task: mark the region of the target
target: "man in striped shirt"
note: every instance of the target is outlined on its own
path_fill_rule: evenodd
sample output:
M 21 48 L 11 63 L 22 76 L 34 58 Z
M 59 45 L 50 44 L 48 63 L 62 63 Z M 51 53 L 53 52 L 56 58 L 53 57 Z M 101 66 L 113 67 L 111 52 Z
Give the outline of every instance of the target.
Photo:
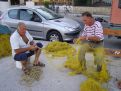
M 103 46 L 103 41 L 104 37 L 103 32 L 103 28 L 100 22 L 94 20 L 94 19 L 90 13 L 89 12 L 85 12 L 82 14 L 82 18 L 85 25 L 84 28 L 84 30 L 79 38 L 79 39 L 85 43 L 85 42 L 89 44 L 90 46 L 94 48 L 97 47 Z M 100 72 L 102 68 L 102 60 L 98 59 L 100 58 L 96 56 L 100 56 L 98 54 L 94 54 L 95 56 L 95 60 L 94 58 L 95 63 L 97 66 L 97 71 Z
M 90 13 L 89 12 L 85 12 L 82 14 L 82 18 L 85 25 L 84 28 L 84 30 L 81 36 L 80 35 L 80 40 L 85 40 L 93 42 L 102 42 L 104 38 L 103 33 L 103 28 L 100 22 L 94 20 L 94 19 Z

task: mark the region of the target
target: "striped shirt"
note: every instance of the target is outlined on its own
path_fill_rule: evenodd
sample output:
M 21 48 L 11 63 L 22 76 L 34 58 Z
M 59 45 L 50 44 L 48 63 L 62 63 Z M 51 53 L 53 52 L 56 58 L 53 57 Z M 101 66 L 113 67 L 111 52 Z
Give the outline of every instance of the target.
M 100 38 L 100 40 L 103 40 L 104 38 L 103 32 L 103 28 L 100 22 L 97 21 L 96 20 L 92 26 L 89 26 L 85 25 L 84 27 L 84 31 L 83 31 L 81 36 L 88 37 L 86 38 L 96 36 Z

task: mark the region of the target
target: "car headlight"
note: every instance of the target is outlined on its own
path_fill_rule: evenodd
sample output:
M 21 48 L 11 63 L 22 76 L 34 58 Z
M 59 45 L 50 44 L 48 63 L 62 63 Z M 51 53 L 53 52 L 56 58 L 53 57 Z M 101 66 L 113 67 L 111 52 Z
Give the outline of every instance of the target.
M 70 31 L 74 31 L 74 29 L 73 28 L 65 27 L 66 30 Z

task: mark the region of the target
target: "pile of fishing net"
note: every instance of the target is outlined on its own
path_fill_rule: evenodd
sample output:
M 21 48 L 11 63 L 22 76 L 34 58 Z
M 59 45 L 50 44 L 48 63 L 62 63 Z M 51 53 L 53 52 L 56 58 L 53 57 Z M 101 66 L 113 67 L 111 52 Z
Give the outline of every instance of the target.
M 82 73 L 84 70 L 85 72 L 86 67 L 85 69 L 85 62 L 83 61 L 87 61 L 85 59 L 85 54 L 88 49 L 90 49 L 89 45 L 85 44 L 82 46 L 80 46 L 80 47 L 76 53 L 74 54 L 76 55 L 71 55 L 67 57 L 67 60 L 64 65 L 65 67 L 70 69 L 73 71 L 68 74 L 73 74 L 71 75 Z
M 64 64 L 64 67 L 70 69 L 69 75 L 74 75 L 81 74 L 85 75 L 85 76 L 90 79 L 88 79 L 82 83 L 80 87 L 80 91 L 108 91 L 104 88 L 102 88 L 102 84 L 107 83 L 109 81 L 110 77 L 110 76 L 107 69 L 107 63 L 105 54 L 104 49 L 103 47 L 93 48 L 88 44 L 83 44 L 77 40 L 76 39 L 76 44 L 73 45 L 73 46 L 69 44 L 64 42 L 65 43 L 59 42 L 52 42 L 48 44 L 45 48 L 46 53 L 49 54 L 50 54 L 57 57 L 61 57 L 66 56 L 67 58 Z M 90 63 L 86 62 L 87 61 L 85 57 L 86 52 L 87 53 L 89 53 L 93 54 L 96 60 L 100 60 L 99 61 L 102 66 L 102 70 L 99 72 L 97 72 L 96 67 L 96 65 L 98 61 L 97 62 L 93 61 L 93 64 L 94 65 L 89 65 L 92 64 L 91 60 Z
M 80 86 L 80 91 L 107 91 L 107 89 L 103 88 L 101 84 L 97 81 L 93 80 L 95 79 L 89 78 L 87 80 L 83 82 Z
M 35 81 L 39 81 L 42 73 L 42 71 L 41 67 L 37 66 L 33 66 L 33 68 L 32 66 L 27 74 L 23 74 L 22 77 L 21 81 L 22 79 L 21 83 L 22 82 L 27 86 L 32 86 L 32 85 Z
M 9 40 L 10 36 L 11 35 L 5 34 L 0 34 L 0 59 L 2 57 L 9 56 L 11 53 L 11 48 Z
M 93 53 L 95 57 L 96 54 L 96 60 L 100 60 L 98 61 L 102 63 L 100 63 L 102 66 L 102 70 L 99 72 L 96 71 L 96 66 L 95 68 L 96 64 L 95 66 L 96 62 L 94 61 L 93 60 L 94 64 L 90 66 L 90 64 L 92 64 L 91 62 L 87 64 L 86 63 L 85 54 L 90 51 L 90 46 L 88 44 L 84 44 L 82 45 L 81 45 L 79 49 L 78 48 L 78 52 L 73 56 L 73 55 L 68 56 L 67 59 L 67 60 L 64 65 L 65 67 L 70 69 L 71 70 L 71 74 L 76 74 L 81 73 L 88 77 L 90 77 L 99 81 L 103 83 L 103 82 L 107 82 L 108 81 L 110 77 L 108 72 L 107 69 L 107 64 L 105 60 L 106 60 L 105 57 L 105 55 L 104 48 L 100 47 L 100 48 L 91 49 L 95 52 Z
M 74 54 L 75 50 L 71 45 L 65 42 L 53 41 L 55 42 L 50 42 L 44 49 L 46 54 L 49 54 L 56 57 L 61 57 L 66 56 L 72 54 Z
M 85 81 L 83 81 L 85 82 L 81 84 L 80 91 L 108 91 L 104 88 L 102 88 L 102 84 L 107 83 L 109 81 L 110 77 L 110 76 L 107 69 L 107 62 L 105 56 L 104 48 L 102 47 L 91 49 L 89 45 L 87 44 L 82 44 L 84 45 L 80 45 L 80 47 L 75 55 L 76 56 L 69 55 L 71 56 L 67 57 L 67 60 L 64 65 L 65 67 L 71 70 L 71 72 L 69 72 L 69 75 L 75 75 L 80 73 L 84 75 L 88 78 L 91 78 L 89 79 Z M 97 65 L 95 64 L 97 64 L 94 60 L 93 63 L 94 62 L 93 65 L 89 65 L 92 64 L 91 62 L 87 63 L 86 62 L 87 60 L 85 59 L 85 55 L 88 51 L 89 52 L 93 54 L 95 58 L 96 60 L 100 60 L 98 61 L 102 63 L 100 63 L 102 66 L 102 70 L 99 72 L 97 72 L 97 67 L 96 69 Z M 93 50 L 93 53 L 92 52 Z

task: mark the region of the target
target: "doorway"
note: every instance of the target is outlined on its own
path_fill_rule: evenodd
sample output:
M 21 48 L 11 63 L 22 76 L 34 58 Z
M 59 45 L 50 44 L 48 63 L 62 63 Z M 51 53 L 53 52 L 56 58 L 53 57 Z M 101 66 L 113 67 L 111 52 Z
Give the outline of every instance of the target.
M 20 1 L 18 0 L 10 0 L 12 6 L 13 5 L 19 5 L 20 3 Z

